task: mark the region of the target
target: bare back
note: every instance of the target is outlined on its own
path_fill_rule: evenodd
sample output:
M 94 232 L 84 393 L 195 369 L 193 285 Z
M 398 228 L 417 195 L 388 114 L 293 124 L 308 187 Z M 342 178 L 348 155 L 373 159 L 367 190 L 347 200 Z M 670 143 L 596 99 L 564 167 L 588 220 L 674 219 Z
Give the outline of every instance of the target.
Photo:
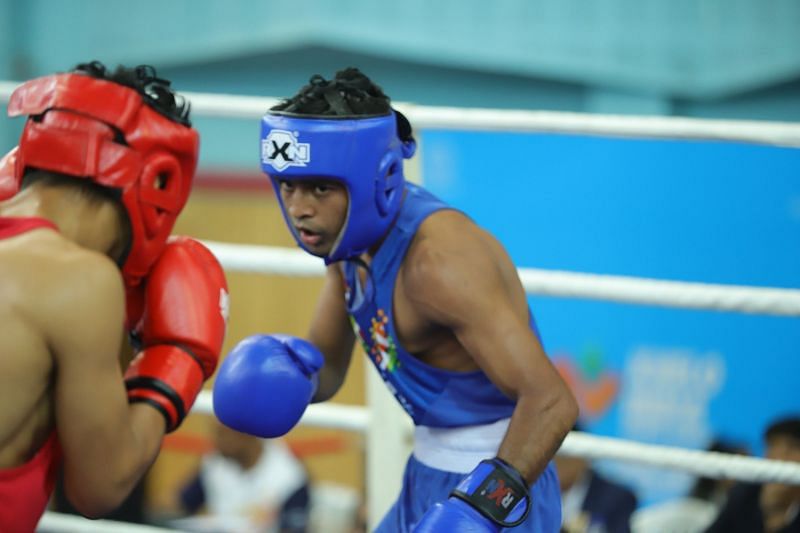
M 67 306 L 79 287 L 64 287 L 65 272 L 86 263 L 85 258 L 98 255 L 79 247 L 53 230 L 40 228 L 0 240 L 0 361 L 0 468 L 9 468 L 26 462 L 39 449 L 54 427 L 54 360 L 47 332 L 58 317 L 53 316 L 52 308 Z

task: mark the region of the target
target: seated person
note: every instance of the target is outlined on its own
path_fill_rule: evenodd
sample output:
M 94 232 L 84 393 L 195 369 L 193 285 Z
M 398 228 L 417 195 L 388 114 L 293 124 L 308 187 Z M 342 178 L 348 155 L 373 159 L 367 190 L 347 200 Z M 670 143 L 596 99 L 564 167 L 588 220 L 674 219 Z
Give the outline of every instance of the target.
M 220 424 L 215 424 L 214 440 L 215 450 L 203 458 L 197 476 L 184 486 L 180 495 L 181 504 L 186 512 L 193 514 L 205 509 L 207 516 L 182 521 L 173 525 L 196 531 L 257 531 L 304 532 L 307 528 L 310 498 L 308 477 L 305 468 L 281 439 L 265 440 L 234 431 Z
M 744 532 L 751 533 L 787 533 L 800 532 L 800 485 L 791 485 L 776 483 L 740 483 L 732 488 L 725 505 L 707 531 L 711 533 L 723 532 L 728 533 Z M 766 459 L 800 462 L 800 416 L 791 416 L 772 423 L 765 432 L 766 450 Z
M 562 533 L 575 533 L 589 531 L 600 533 L 630 532 L 630 519 L 637 506 L 637 499 L 633 492 L 624 486 L 604 478 L 591 468 L 590 462 L 582 458 L 565 456 L 560 454 L 554 458 L 560 482 L 562 502 Z M 582 431 L 577 426 L 575 430 Z

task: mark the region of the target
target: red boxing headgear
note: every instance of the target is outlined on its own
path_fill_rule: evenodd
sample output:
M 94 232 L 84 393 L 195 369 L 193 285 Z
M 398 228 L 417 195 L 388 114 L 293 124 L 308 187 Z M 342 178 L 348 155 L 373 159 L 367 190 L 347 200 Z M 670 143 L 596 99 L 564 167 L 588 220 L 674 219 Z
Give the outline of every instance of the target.
M 130 250 L 121 269 L 127 285 L 135 285 L 146 275 L 162 251 L 176 219 L 188 199 L 198 157 L 199 137 L 194 129 L 166 117 L 148 105 L 136 90 L 117 83 L 78 73 L 69 73 L 37 78 L 22 85 L 14 91 L 8 105 L 8 116 L 29 115 L 17 147 L 0 161 L 0 198 L 8 195 L 8 189 L 19 190 L 25 169 L 32 168 L 88 179 L 100 185 L 119 190 L 130 222 L 132 237 Z

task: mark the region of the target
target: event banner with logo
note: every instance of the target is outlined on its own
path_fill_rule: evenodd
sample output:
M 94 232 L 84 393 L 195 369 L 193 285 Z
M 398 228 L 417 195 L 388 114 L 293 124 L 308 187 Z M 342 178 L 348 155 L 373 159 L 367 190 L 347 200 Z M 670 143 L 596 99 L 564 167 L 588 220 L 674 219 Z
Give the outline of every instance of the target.
M 422 134 L 422 176 L 424 185 L 496 235 L 505 244 L 517 266 L 582 272 L 713 283 L 800 288 L 800 149 L 734 142 L 638 139 L 575 135 L 433 131 Z M 581 404 L 583 426 L 595 433 L 653 443 L 704 449 L 715 438 L 746 447 L 755 455 L 763 453 L 763 430 L 775 418 L 800 411 L 800 318 L 679 309 L 533 296 L 529 299 L 541 330 L 545 348 L 572 387 Z M 685 492 L 693 479 L 673 472 L 618 463 L 604 463 L 599 466 L 633 486 L 645 504 Z

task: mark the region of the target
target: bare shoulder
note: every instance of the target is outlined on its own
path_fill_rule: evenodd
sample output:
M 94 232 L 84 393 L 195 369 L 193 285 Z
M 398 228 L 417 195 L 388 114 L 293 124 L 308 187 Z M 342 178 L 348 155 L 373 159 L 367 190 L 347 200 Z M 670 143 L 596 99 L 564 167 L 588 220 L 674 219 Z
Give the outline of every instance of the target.
M 106 317 L 113 319 L 124 309 L 124 292 L 121 274 L 116 264 L 107 256 L 81 247 L 69 241 L 63 239 L 51 246 L 32 247 L 30 253 L 31 269 L 35 272 L 36 286 L 31 292 L 38 295 L 38 309 L 41 316 L 49 321 L 58 316 L 52 327 L 73 327 L 83 322 L 102 320 Z
M 429 279 L 445 281 L 459 275 L 485 275 L 495 268 L 498 262 L 506 259 L 506 254 L 497 240 L 462 213 L 450 210 L 444 210 L 436 213 L 424 221 L 419 228 L 406 255 L 403 266 L 403 271 L 408 281 L 424 282 Z
M 125 299 L 121 274 L 117 266 L 104 255 L 81 247 L 56 232 L 48 231 L 35 231 L 0 243 L 0 309 L 0 313 L 8 323 L 13 319 L 26 326 L 30 339 L 35 335 L 49 350 L 51 354 L 59 358 L 59 364 L 65 362 L 59 356 L 68 353 L 90 353 L 98 340 L 97 327 L 106 330 L 118 340 L 122 338 L 125 307 Z
M 440 211 L 425 220 L 418 230 L 404 260 L 401 272 L 403 286 L 410 300 L 434 308 L 459 306 L 493 290 L 502 284 L 502 272 L 506 263 L 510 262 L 504 250 L 496 239 L 463 214 L 456 211 Z
M 60 285 L 76 284 L 88 288 L 94 287 L 107 289 L 117 285 L 122 289 L 122 280 L 119 268 L 108 256 L 82 247 L 66 239 L 62 239 L 58 246 L 54 246 L 47 250 L 41 250 L 40 253 L 47 255 L 45 263 L 49 265 L 48 273 L 55 276 L 54 282 Z

